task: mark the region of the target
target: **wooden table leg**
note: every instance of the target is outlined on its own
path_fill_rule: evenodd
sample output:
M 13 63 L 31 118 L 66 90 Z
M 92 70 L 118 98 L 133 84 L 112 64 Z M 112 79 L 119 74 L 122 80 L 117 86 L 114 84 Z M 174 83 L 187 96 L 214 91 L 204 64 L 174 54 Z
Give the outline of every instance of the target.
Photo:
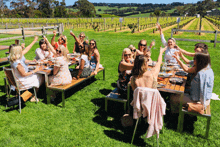
M 178 123 L 177 130 L 178 132 L 182 132 L 183 128 L 183 121 L 184 117 L 183 119 L 184 115 L 182 111 L 182 107 L 184 94 L 183 92 L 180 96 L 180 100 L 179 111 Z

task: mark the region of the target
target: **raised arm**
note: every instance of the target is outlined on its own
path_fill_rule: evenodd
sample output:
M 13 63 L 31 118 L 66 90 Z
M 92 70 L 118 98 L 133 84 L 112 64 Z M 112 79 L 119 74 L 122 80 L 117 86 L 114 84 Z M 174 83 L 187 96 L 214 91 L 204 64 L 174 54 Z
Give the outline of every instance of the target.
M 164 46 L 167 46 L 167 43 L 164 37 L 161 26 L 159 25 L 161 24 L 156 23 L 156 25 L 160 33 L 161 40 Z
M 132 69 L 134 65 L 133 63 L 128 63 L 124 61 L 123 60 L 120 64 L 119 68 L 121 71 L 128 70 L 132 70 Z
M 50 52 L 51 51 L 55 56 L 56 54 L 56 52 L 54 48 L 50 43 L 46 37 L 44 39 L 48 46 Z
M 190 73 L 195 73 L 196 72 L 196 68 L 194 67 L 189 68 L 189 67 L 182 62 L 176 55 L 173 55 L 174 59 L 175 57 L 178 63 L 185 72 Z
M 167 47 L 163 48 L 160 48 L 160 54 L 159 52 L 158 60 L 155 66 L 152 70 L 156 76 L 157 74 L 158 76 L 160 69 L 160 67 L 162 63 L 162 56 L 164 52 L 167 48 Z
M 73 32 L 70 32 L 70 35 L 74 37 L 74 38 L 78 45 L 80 42 L 78 38 L 77 38 Z
M 195 56 L 195 53 L 192 53 L 179 48 L 179 49 L 182 53 L 182 54 L 193 57 Z
M 190 60 L 185 57 L 182 53 L 183 52 L 179 52 L 179 55 L 187 65 L 188 64 L 190 63 Z
M 35 36 L 35 37 L 32 43 L 25 48 L 22 52 L 23 55 L 25 55 L 32 47 L 36 42 L 38 40 L 38 36 Z
M 53 32 L 54 35 L 51 40 L 51 45 L 54 46 L 56 42 L 55 43 L 56 31 L 55 29 Z

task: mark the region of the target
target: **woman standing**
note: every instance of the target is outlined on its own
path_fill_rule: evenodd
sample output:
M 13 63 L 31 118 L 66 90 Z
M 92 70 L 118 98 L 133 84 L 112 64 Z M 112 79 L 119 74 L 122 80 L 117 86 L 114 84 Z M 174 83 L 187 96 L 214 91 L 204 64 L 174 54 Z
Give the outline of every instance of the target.
M 101 64 L 100 63 L 100 55 L 98 50 L 97 47 L 96 41 L 93 39 L 90 41 L 90 47 L 89 45 L 91 52 L 92 56 L 91 54 L 90 66 L 92 70 L 92 73 L 93 71 L 95 75 L 96 75 L 99 68 L 103 68 Z

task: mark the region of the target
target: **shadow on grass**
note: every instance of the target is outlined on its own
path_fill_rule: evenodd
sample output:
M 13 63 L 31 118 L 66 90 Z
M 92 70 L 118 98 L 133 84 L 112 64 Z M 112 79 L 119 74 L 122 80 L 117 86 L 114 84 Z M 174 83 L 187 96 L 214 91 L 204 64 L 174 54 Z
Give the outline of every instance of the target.
M 119 103 L 114 101 L 108 101 L 108 105 L 107 112 L 105 110 L 105 98 L 94 98 L 96 99 L 92 99 L 91 102 L 98 106 L 99 106 L 99 108 L 95 113 L 96 116 L 93 119 L 94 122 L 101 125 L 115 130 L 104 130 L 104 133 L 109 137 L 117 140 L 122 141 L 126 143 L 130 143 L 131 141 L 136 121 L 134 119 L 134 125 L 129 127 L 123 127 L 121 124 L 121 118 L 124 114 L 124 110 L 123 103 Z M 142 121 L 140 121 L 135 136 L 134 144 L 138 146 L 146 146 L 146 144 L 142 138 L 139 137 L 144 134 L 145 134 L 148 126 Z M 112 90 L 104 89 L 99 91 L 102 91 L 100 92 L 106 91 L 110 91 Z

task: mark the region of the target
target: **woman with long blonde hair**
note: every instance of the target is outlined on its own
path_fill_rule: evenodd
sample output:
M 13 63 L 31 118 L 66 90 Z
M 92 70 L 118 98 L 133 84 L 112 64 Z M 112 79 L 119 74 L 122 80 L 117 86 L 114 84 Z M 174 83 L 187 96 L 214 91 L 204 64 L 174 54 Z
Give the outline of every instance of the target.
M 129 48 L 125 48 L 123 51 L 122 55 L 122 59 L 119 64 L 118 66 L 118 70 L 119 76 L 117 83 L 117 86 L 119 90 L 119 94 L 120 92 L 121 94 L 126 96 L 127 94 L 127 85 L 130 80 L 131 75 L 131 71 L 134 65 L 133 63 L 133 59 L 131 58 L 131 54 L 132 54 L 130 49 Z
M 40 75 L 35 73 L 41 70 L 43 69 L 40 67 L 36 67 L 36 69 L 32 71 L 29 72 L 28 69 L 27 65 L 22 61 L 23 54 L 22 53 L 22 47 L 20 46 L 13 46 L 10 51 L 9 55 L 9 59 L 11 66 L 11 67 L 13 70 L 14 71 L 16 80 L 19 85 L 20 89 L 28 89 L 34 87 L 38 88 L 35 90 L 39 90 L 38 89 L 43 82 L 43 77 Z M 32 102 L 36 100 L 37 99 L 33 98 L 31 100 Z

